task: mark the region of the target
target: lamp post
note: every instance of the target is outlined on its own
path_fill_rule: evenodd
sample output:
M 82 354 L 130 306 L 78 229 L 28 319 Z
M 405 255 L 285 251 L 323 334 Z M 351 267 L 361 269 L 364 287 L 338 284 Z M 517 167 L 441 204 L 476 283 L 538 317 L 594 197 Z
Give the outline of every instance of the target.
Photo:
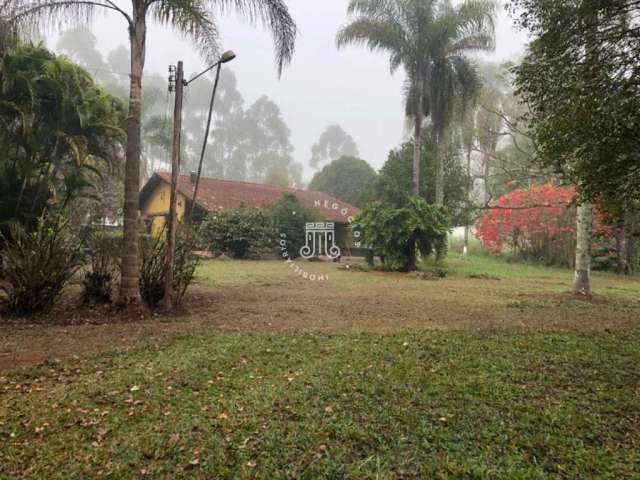
M 232 61 L 236 56 L 233 51 L 226 51 L 217 62 L 192 78 L 186 83 L 188 85 L 201 76 L 217 66 L 216 76 L 211 97 L 206 127 L 200 156 L 193 197 L 189 216 L 189 220 L 192 221 L 193 217 L 202 169 L 203 161 L 206 150 L 210 128 L 215 97 L 218 85 L 221 68 L 223 64 Z

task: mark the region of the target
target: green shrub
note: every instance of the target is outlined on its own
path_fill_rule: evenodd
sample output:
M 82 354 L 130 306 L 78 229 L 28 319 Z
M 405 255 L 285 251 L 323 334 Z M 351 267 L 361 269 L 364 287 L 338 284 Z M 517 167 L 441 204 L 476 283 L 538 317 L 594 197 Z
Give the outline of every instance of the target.
M 241 207 L 209 214 L 201 226 L 200 233 L 203 241 L 209 250 L 215 255 L 223 254 L 238 259 L 254 259 L 274 252 L 277 244 L 277 235 L 270 217 L 266 212 L 257 208 Z
M 406 271 L 415 270 L 416 266 L 416 252 L 419 251 L 425 258 L 430 256 L 435 252 L 438 262 L 446 256 L 447 248 L 447 236 L 450 229 L 448 216 L 444 207 L 427 204 L 422 198 L 412 197 L 407 207 L 401 208 L 390 207 L 380 202 L 372 202 L 363 209 L 354 223 L 353 229 L 362 232 L 365 241 L 382 260 L 384 268 L 388 270 Z
M 143 301 L 152 308 L 156 308 L 164 297 L 164 261 L 166 249 L 166 243 L 163 238 L 149 235 L 143 235 L 140 241 L 140 275 L 139 279 L 140 293 Z
M 320 220 L 319 215 L 314 211 L 307 208 L 291 193 L 285 193 L 281 199 L 273 206 L 269 208 L 268 213 L 278 237 L 279 247 L 282 256 L 289 258 L 296 258 L 300 256 L 300 250 L 305 244 L 305 229 L 306 223 L 316 222 Z
M 196 270 L 200 262 L 200 258 L 194 254 L 198 247 L 200 240 L 195 230 L 187 225 L 183 225 L 177 230 L 174 272 L 174 304 L 179 306 L 189 286 L 192 282 L 194 278 Z
M 83 286 L 84 290 L 83 297 L 85 301 L 90 302 L 107 303 L 111 301 L 114 289 L 118 280 L 119 274 L 120 259 L 122 246 L 122 239 L 121 235 L 100 231 L 91 234 L 88 240 L 90 263 L 89 269 L 86 272 L 83 281 Z
M 435 258 L 431 258 L 431 257 L 423 259 L 419 266 L 420 273 L 424 274 L 424 276 L 436 278 L 446 278 L 449 271 L 445 261 L 437 256 Z
M 166 249 L 166 242 L 164 238 L 146 235 L 141 238 L 141 245 L 140 252 L 141 256 L 140 283 L 140 291 L 142 299 L 150 308 L 156 308 L 164 298 L 164 287 L 165 279 L 164 264 Z M 174 261 L 174 275 L 173 279 L 174 299 L 174 305 L 179 305 L 193 279 L 199 260 L 193 252 L 197 243 L 196 235 L 185 226 L 181 224 L 176 233 L 176 247 Z
M 9 312 L 14 315 L 29 315 L 49 310 L 60 296 L 64 287 L 81 265 L 82 261 L 82 245 L 79 239 L 70 229 L 67 222 L 60 217 L 39 218 L 32 230 L 28 230 L 18 222 L 10 225 L 10 241 L 7 241 L 1 254 L 1 276 L 4 282 L 0 288 L 7 294 Z

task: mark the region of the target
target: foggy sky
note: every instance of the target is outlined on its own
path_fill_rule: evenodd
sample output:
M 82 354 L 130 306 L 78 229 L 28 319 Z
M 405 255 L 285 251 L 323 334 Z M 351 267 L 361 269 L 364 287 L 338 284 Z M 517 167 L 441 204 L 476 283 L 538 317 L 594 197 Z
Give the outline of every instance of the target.
M 248 105 L 264 93 L 279 105 L 290 129 L 295 161 L 305 164 L 305 180 L 309 180 L 315 171 L 308 166 L 310 150 L 326 126 L 337 122 L 356 140 L 362 157 L 378 170 L 383 165 L 389 150 L 399 145 L 405 134 L 401 88 L 404 77 L 402 71 L 390 76 L 387 56 L 380 53 L 372 53 L 362 47 L 350 46 L 338 51 L 335 45 L 335 33 L 346 21 L 347 0 L 287 0 L 291 13 L 297 23 L 299 31 L 293 62 L 278 80 L 270 35 L 260 27 L 256 28 L 232 14 L 220 18 L 218 23 L 222 34 L 220 42 L 222 50 L 233 49 L 238 56 L 229 66 L 238 77 L 238 87 Z M 203 68 L 204 63 L 190 44 L 170 29 L 153 24 L 148 33 L 146 71 L 156 71 L 165 75 L 168 64 L 184 60 L 187 77 Z M 526 40 L 525 33 L 514 31 L 511 20 L 501 8 L 497 29 L 497 48 L 495 53 L 484 57 L 493 61 L 502 61 L 515 58 L 522 53 Z M 97 17 L 92 28 L 98 40 L 98 47 L 104 55 L 119 45 L 128 45 L 127 32 L 124 20 L 116 14 Z M 54 34 L 48 43 L 53 47 L 58 39 Z

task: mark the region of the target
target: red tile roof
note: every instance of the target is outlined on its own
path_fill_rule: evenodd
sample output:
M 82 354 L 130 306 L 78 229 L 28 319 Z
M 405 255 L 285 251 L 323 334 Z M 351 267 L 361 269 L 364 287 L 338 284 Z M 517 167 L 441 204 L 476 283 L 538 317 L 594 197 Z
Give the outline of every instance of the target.
M 315 208 L 323 217 L 327 221 L 332 221 L 338 223 L 349 223 L 349 217 L 355 217 L 359 210 L 354 206 L 339 200 L 325 193 L 314 191 L 280 187 L 278 186 L 207 177 L 201 177 L 196 202 L 200 206 L 208 211 L 221 210 L 238 207 L 242 204 L 252 207 L 263 207 L 275 204 L 281 199 L 284 193 L 291 192 L 308 208 Z M 194 185 L 191 181 L 190 175 L 180 175 L 178 179 L 178 191 L 189 199 L 193 198 Z M 157 172 L 156 175 L 166 183 L 170 183 L 170 172 Z

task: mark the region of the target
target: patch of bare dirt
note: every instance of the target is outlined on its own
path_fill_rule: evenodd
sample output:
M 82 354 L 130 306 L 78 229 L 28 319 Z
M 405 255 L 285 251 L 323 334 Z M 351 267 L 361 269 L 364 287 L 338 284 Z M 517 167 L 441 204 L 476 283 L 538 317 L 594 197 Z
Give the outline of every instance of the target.
M 589 300 L 551 291 L 556 287 L 553 279 L 512 280 L 500 282 L 488 282 L 454 276 L 434 282 L 411 278 L 403 274 L 337 272 L 333 266 L 318 267 L 331 272 L 331 280 L 326 282 L 304 281 L 276 263 L 273 277 L 249 279 L 238 284 L 205 283 L 194 286 L 187 295 L 180 310 L 170 315 L 145 313 L 124 315 L 114 307 L 80 305 L 77 292 L 69 292 L 64 303 L 48 315 L 28 324 L 21 320 L 0 321 L 0 371 L 65 358 L 114 346 L 132 346 L 143 340 L 155 339 L 181 332 L 198 329 L 223 332 L 260 333 L 317 331 L 328 332 L 355 332 L 359 331 L 390 332 L 409 329 L 424 330 L 565 331 L 620 329 L 640 326 L 640 302 L 600 297 Z

